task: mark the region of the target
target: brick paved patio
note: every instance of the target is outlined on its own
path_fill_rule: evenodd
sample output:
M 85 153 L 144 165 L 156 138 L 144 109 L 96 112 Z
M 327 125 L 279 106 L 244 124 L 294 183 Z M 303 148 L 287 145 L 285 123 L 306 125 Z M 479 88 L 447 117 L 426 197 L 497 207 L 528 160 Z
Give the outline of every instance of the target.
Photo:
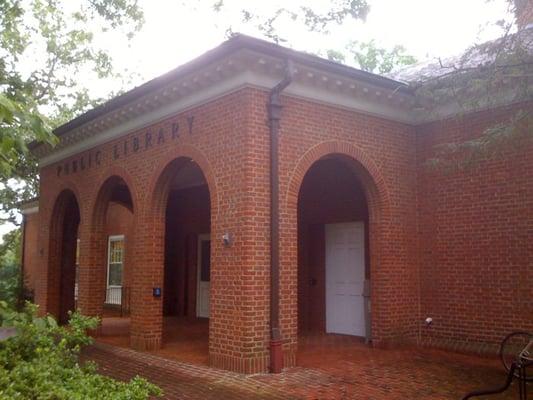
M 83 360 L 96 360 L 102 373 L 121 379 L 128 379 L 138 374 L 161 386 L 167 399 L 372 399 L 460 399 L 467 391 L 499 385 L 505 378 L 497 360 L 424 349 L 408 349 L 388 350 L 370 348 L 357 339 L 338 335 L 315 335 L 300 338 L 299 367 L 287 369 L 281 374 L 275 375 L 263 374 L 247 376 L 206 367 L 201 360 L 195 364 L 177 361 L 179 346 L 173 347 L 174 351 L 162 351 L 158 354 L 139 353 L 128 349 L 100 342 L 83 351 Z M 487 398 L 492 400 L 517 398 L 516 387 L 506 394 Z M 193 352 L 185 352 L 184 359 L 194 359 Z M 182 340 L 181 347 L 186 346 L 186 340 Z
M 164 321 L 163 344 L 162 348 L 158 350 L 150 352 L 152 354 L 179 361 L 208 366 L 208 319 L 191 319 L 176 317 L 166 317 Z M 129 348 L 129 336 L 130 322 L 129 318 L 111 317 L 103 318 L 101 336 L 97 339 L 101 342 L 125 348 Z

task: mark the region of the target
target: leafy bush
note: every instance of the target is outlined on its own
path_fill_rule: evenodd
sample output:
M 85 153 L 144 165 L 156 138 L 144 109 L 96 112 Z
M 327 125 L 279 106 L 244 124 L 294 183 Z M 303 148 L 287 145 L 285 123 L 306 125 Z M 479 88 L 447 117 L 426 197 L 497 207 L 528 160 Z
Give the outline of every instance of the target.
M 6 302 L 10 307 L 15 308 L 20 290 L 20 270 L 19 266 L 13 263 L 4 263 L 0 261 L 0 301 Z
M 0 400 L 9 399 L 63 400 L 80 399 L 143 400 L 151 396 L 158 396 L 162 393 L 159 388 L 140 377 L 135 377 L 129 382 L 121 382 L 98 374 L 94 363 L 78 364 L 78 358 L 81 347 L 91 343 L 92 339 L 85 334 L 88 329 L 95 329 L 98 323 L 97 319 L 83 316 L 78 313 L 71 313 L 68 326 L 59 326 L 53 318 L 49 316 L 40 318 L 36 316 L 36 306 L 28 303 L 23 313 L 18 313 L 9 309 L 6 302 L 0 302 L 0 326 L 11 326 L 16 328 L 17 335 L 0 342 Z
M 20 252 L 21 248 L 21 229 L 15 229 L 2 236 L 0 240 L 0 301 L 6 301 L 10 307 L 14 308 L 20 305 L 21 287 L 21 273 L 20 262 L 21 256 Z

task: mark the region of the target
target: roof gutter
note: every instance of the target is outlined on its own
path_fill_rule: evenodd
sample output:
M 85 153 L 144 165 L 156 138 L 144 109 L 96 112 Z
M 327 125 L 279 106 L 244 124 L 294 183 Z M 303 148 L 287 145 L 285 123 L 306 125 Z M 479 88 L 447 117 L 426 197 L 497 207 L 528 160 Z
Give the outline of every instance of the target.
M 270 91 L 269 100 L 267 105 L 268 113 L 268 122 L 270 130 L 270 191 L 271 195 L 270 230 L 271 253 L 270 272 L 271 281 L 270 306 L 270 326 L 271 330 L 270 353 L 270 371 L 273 373 L 281 373 L 283 366 L 282 341 L 279 319 L 279 268 L 279 180 L 279 135 L 281 114 L 282 106 L 280 96 L 281 92 L 292 82 L 294 71 L 292 60 L 287 60 L 285 74 L 282 80 Z

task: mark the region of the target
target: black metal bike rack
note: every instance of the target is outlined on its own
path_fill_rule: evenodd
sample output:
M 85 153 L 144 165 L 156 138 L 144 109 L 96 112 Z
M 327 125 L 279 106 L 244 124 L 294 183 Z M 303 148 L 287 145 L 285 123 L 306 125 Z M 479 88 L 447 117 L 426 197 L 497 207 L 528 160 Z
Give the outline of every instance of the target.
M 518 381 L 519 400 L 527 400 L 527 377 L 526 368 L 533 366 L 533 361 L 525 362 L 518 361 L 514 361 L 511 365 L 504 385 L 500 387 L 486 390 L 476 391 L 471 392 L 462 398 L 462 400 L 466 400 L 474 397 L 498 394 L 508 390 L 512 382 L 515 377 Z M 517 372 L 517 375 L 514 373 Z

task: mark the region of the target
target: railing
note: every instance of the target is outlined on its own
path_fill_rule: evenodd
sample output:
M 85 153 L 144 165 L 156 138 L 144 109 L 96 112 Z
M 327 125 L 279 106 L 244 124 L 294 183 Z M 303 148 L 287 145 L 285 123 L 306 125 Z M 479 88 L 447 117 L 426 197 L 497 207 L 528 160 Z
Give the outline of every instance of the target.
M 120 287 L 108 287 L 106 291 L 105 305 L 115 306 L 120 309 L 120 316 L 128 315 L 130 311 L 130 287 Z
M 108 287 L 106 291 L 106 296 L 105 303 L 111 305 L 121 305 L 122 299 L 122 287 Z

